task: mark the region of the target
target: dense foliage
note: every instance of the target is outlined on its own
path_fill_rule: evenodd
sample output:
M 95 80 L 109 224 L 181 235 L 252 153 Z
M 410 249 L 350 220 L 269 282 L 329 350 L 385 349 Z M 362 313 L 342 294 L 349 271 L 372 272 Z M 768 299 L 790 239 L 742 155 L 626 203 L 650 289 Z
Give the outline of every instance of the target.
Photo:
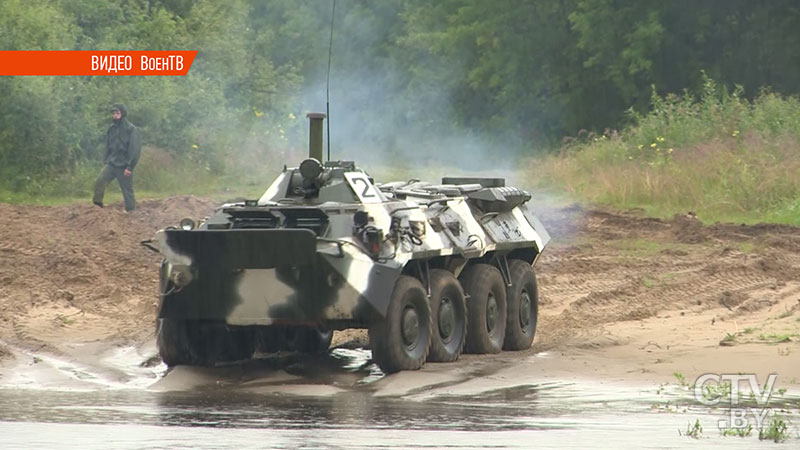
M 707 78 L 701 95 L 697 97 L 653 94 L 650 112 L 633 116 L 634 125 L 625 129 L 623 133 L 587 134 L 567 141 L 558 154 L 534 158 L 529 165 L 538 175 L 534 181 L 539 188 L 568 193 L 571 198 L 623 208 L 641 208 L 649 215 L 666 217 L 692 212 L 705 222 L 774 222 L 800 225 L 800 142 L 797 137 L 800 126 L 800 101 L 796 97 L 786 98 L 763 90 L 752 102 L 743 98 L 740 88 L 729 93 Z
M 399 148 L 418 157 L 454 155 L 448 148 L 462 149 L 477 142 L 506 157 L 533 152 L 583 129 L 598 131 L 620 127 L 632 113 L 648 114 L 654 92 L 702 92 L 703 72 L 723 86 L 741 86 L 738 96 L 753 100 L 763 85 L 780 94 L 800 93 L 800 7 L 795 0 L 754 1 L 750 0 L 541 0 L 337 0 L 331 84 L 333 149 L 348 147 L 348 159 L 364 154 L 393 154 Z M 0 187 L 21 190 L 55 174 L 80 172 L 82 165 L 96 164 L 101 154 L 100 138 L 108 124 L 108 105 L 120 101 L 129 105 L 131 121 L 142 128 L 145 145 L 158 149 L 157 161 L 188 161 L 213 173 L 233 172 L 260 163 L 282 162 L 305 142 L 305 111 L 324 111 L 331 0 L 121 0 L 113 2 L 86 0 L 0 0 L 0 48 L 6 50 L 65 49 L 197 49 L 200 53 L 187 77 L 2 77 L 0 85 Z

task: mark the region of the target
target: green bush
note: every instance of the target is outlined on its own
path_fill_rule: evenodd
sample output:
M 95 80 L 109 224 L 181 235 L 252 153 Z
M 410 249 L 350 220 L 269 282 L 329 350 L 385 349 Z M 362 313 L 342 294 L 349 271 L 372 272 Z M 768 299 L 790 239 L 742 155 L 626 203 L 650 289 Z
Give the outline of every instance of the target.
M 570 142 L 559 155 L 533 159 L 538 178 L 537 186 L 565 191 L 579 199 L 625 208 L 642 208 L 652 215 L 665 216 L 693 211 L 704 221 L 724 221 L 800 223 L 800 141 L 800 101 L 792 97 L 786 98 L 764 90 L 752 103 L 742 97 L 739 88 L 728 94 L 706 78 L 704 93 L 697 99 L 688 94 L 663 96 L 653 95 L 651 112 L 645 115 L 631 114 L 632 125 L 618 135 L 611 133 Z

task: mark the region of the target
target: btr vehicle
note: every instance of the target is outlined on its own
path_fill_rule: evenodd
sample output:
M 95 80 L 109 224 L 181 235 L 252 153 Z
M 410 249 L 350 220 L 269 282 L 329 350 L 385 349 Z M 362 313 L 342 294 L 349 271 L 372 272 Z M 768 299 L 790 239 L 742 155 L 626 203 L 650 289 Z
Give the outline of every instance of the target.
M 167 365 L 213 365 L 281 351 L 320 352 L 328 350 L 334 329 L 367 328 L 373 359 L 385 373 L 418 369 L 427 361 L 454 362 L 462 352 L 495 353 L 505 350 L 529 349 L 537 326 L 538 290 L 533 267 L 550 238 L 530 207 L 531 194 L 506 185 L 503 178 L 444 177 L 438 185 L 413 180 L 378 184 L 352 161 L 322 161 L 322 114 L 311 114 L 310 156 L 296 168 L 285 168 L 259 199 L 225 204 L 197 224 L 185 218 L 179 226 L 160 230 L 146 244 L 164 255 L 160 271 L 160 299 L 157 315 L 157 343 L 160 356 Z

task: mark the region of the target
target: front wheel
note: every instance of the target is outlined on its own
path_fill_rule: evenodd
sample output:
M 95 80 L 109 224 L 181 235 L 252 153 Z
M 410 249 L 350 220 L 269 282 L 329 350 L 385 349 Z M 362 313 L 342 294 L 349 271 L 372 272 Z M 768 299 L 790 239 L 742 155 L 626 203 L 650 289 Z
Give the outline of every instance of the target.
M 192 353 L 189 344 L 186 325 L 185 321 L 172 319 L 158 318 L 156 324 L 156 343 L 159 354 L 163 362 L 169 367 L 180 365 L 192 364 Z
M 162 318 L 157 320 L 157 345 L 161 358 L 168 367 L 179 365 L 213 366 L 219 362 L 233 362 L 248 359 L 253 356 L 254 346 L 254 335 L 250 330 L 213 323 L 191 320 L 179 320 Z
M 396 282 L 385 317 L 374 323 L 369 329 L 370 347 L 372 348 L 373 358 L 384 373 L 392 373 L 404 370 L 415 370 L 421 368 L 428 354 L 431 338 L 431 314 L 426 291 L 418 280 L 409 276 L 400 276 Z

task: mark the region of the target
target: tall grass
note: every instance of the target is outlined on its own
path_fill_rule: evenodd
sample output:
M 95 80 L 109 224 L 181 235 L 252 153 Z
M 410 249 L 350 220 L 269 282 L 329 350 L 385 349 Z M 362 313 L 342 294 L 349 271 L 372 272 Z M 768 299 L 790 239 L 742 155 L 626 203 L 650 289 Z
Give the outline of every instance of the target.
M 692 211 L 703 221 L 754 222 L 800 223 L 800 100 L 763 91 L 751 102 L 742 97 L 740 88 L 730 93 L 719 89 L 712 80 L 706 79 L 704 92 L 698 99 L 688 95 L 652 96 L 652 111 L 645 115 L 631 114 L 631 125 L 620 133 L 607 133 L 565 143 L 559 155 L 533 159 L 528 172 L 534 174 L 536 186 L 564 192 L 580 200 L 609 205 L 620 208 L 642 208 L 649 214 L 664 217 Z

